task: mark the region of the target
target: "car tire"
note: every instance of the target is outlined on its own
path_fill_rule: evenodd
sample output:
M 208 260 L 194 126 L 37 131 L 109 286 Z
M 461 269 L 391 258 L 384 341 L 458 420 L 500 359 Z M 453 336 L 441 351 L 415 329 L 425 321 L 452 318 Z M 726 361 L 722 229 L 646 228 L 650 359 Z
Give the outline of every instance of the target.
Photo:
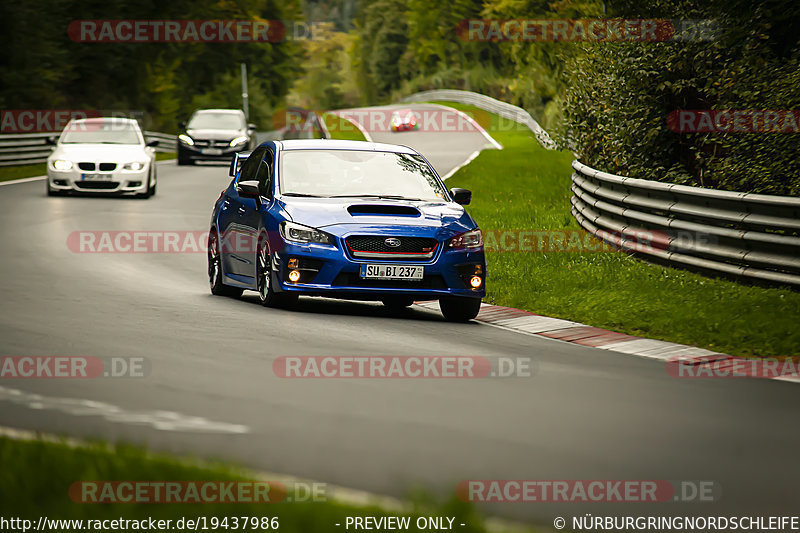
M 445 319 L 452 322 L 466 322 L 475 318 L 479 313 L 481 305 L 481 298 L 457 297 L 446 297 L 439 300 L 440 309 Z
M 135 197 L 142 199 L 149 199 L 152 194 L 152 188 L 150 184 L 152 180 L 152 175 L 148 173 L 147 182 L 147 186 L 144 192 L 138 193 Z
M 399 296 L 393 296 L 389 297 L 386 297 L 381 300 L 384 306 L 391 310 L 395 311 L 399 311 L 409 307 L 413 305 L 414 301 L 413 297 Z
M 148 196 L 151 197 L 156 195 L 157 179 L 157 171 L 155 167 L 155 162 L 152 162 L 152 174 L 151 178 L 148 182 Z
M 243 289 L 226 285 L 222 281 L 222 272 L 218 233 L 214 230 L 209 232 L 208 250 L 207 254 L 208 260 L 208 269 L 210 289 L 213 295 L 221 296 L 238 297 L 242 294 Z
M 297 294 L 282 292 L 277 292 L 273 291 L 271 260 L 269 252 L 266 237 L 261 237 L 258 242 L 256 262 L 256 281 L 259 298 L 263 306 L 283 308 L 290 307 L 296 303 L 298 299 Z

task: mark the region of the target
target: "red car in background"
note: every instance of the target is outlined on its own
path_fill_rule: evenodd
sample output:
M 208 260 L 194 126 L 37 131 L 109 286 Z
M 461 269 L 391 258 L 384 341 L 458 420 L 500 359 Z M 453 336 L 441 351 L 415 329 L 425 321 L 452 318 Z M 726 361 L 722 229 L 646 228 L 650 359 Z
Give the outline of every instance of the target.
M 392 113 L 391 122 L 391 128 L 393 132 L 410 131 L 417 130 L 419 126 L 417 122 L 417 118 L 414 112 L 408 108 L 403 110 L 397 110 Z

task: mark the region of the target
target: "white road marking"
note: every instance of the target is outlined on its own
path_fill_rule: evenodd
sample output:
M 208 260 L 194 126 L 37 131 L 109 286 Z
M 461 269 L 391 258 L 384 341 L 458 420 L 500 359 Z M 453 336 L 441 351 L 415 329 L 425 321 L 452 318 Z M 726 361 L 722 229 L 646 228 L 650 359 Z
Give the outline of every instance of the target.
M 202 417 L 187 415 L 171 411 L 130 411 L 109 403 L 84 399 L 51 397 L 0 386 L 0 401 L 8 401 L 31 409 L 44 410 L 53 410 L 75 416 L 99 416 L 111 422 L 150 426 L 157 430 L 185 432 L 242 434 L 250 432 L 249 426 L 213 421 Z
M 0 186 L 3 186 L 15 184 L 29 182 L 38 181 L 46 179 L 46 176 L 39 176 L 35 177 L 22 178 L 0 182 Z

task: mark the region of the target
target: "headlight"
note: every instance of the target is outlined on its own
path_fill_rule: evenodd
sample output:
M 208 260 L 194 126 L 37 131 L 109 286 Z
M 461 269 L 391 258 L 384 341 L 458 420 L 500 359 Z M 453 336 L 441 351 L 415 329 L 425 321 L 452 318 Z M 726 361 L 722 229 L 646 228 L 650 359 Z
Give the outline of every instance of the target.
M 246 137 L 242 136 L 240 137 L 235 138 L 230 142 L 230 146 L 233 147 L 242 144 L 246 143 L 249 139 Z
M 178 136 L 179 141 L 183 143 L 184 144 L 191 146 L 195 144 L 192 138 L 185 134 L 182 134 Z
M 483 244 L 481 229 L 476 229 L 462 233 L 450 239 L 449 244 L 449 248 L 463 248 L 472 249 L 481 247 Z
M 145 165 L 145 163 L 139 162 L 132 162 L 124 165 L 122 169 L 127 170 L 138 171 L 143 169 Z
M 287 221 L 283 221 L 280 226 L 280 233 L 284 240 L 294 243 L 313 243 L 333 245 L 334 241 L 333 236 L 321 230 Z
M 70 170 L 73 168 L 73 164 L 71 161 L 63 160 L 53 160 L 53 168 L 57 170 L 64 171 Z

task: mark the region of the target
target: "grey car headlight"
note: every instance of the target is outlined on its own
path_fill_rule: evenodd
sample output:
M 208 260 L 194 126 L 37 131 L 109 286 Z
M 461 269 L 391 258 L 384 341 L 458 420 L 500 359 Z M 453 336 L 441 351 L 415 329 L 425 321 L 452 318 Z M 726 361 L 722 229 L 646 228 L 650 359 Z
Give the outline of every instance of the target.
M 282 238 L 288 242 L 302 244 L 312 243 L 334 245 L 334 236 L 315 228 L 287 221 L 283 221 L 280 226 L 280 231 Z

